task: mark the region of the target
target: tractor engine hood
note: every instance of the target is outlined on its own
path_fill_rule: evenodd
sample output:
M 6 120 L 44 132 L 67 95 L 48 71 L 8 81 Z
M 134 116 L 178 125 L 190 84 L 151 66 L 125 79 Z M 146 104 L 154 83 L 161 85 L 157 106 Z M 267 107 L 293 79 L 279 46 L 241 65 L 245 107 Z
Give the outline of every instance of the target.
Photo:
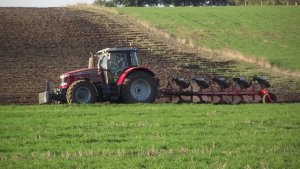
M 98 70 L 95 66 L 94 68 L 87 68 L 75 70 L 68 72 L 65 73 L 60 76 L 71 76 L 69 75 L 74 76 L 78 76 L 82 75 L 95 74 L 95 73 L 98 74 Z
M 60 84 L 59 88 L 64 89 L 69 87 L 74 81 L 79 80 L 87 80 L 93 82 L 98 82 L 102 80 L 101 76 L 99 76 L 98 70 L 99 69 L 95 67 L 93 68 L 88 68 L 80 69 L 64 73 L 65 74 L 60 75 L 61 80 L 61 84 Z

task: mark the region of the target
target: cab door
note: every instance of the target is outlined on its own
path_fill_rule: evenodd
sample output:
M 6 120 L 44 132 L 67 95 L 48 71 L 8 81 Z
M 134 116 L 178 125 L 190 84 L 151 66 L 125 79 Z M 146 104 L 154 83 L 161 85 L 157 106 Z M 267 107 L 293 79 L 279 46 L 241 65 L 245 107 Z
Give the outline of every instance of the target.
M 109 68 L 107 73 L 108 83 L 111 85 L 116 85 L 120 75 L 121 75 L 122 71 L 123 73 L 127 68 L 131 67 L 131 60 L 130 53 L 129 51 L 127 52 L 110 52 L 109 55 L 108 64 Z
M 107 85 L 109 83 L 108 80 L 108 74 L 109 64 L 108 66 L 109 55 L 106 53 L 99 55 L 98 68 L 99 74 L 102 75 L 104 81 Z

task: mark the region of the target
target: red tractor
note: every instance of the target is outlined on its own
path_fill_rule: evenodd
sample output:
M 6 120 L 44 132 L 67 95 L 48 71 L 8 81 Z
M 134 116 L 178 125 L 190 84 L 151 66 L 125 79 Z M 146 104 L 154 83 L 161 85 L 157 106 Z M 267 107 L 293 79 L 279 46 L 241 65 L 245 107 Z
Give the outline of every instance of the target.
M 138 60 L 135 48 L 107 48 L 97 52 L 98 60 L 97 67 L 81 69 L 65 73 L 60 76 L 61 82 L 57 89 L 50 89 L 49 81 L 47 84 L 46 91 L 42 93 L 39 93 L 39 103 L 49 103 L 55 100 L 64 103 L 94 103 L 97 101 L 104 101 L 128 103 L 151 103 L 155 101 L 157 93 L 159 80 L 152 71 L 144 67 L 139 66 Z
M 171 102 L 173 98 L 177 98 L 178 102 L 183 102 L 186 97 L 190 98 L 187 102 L 194 102 L 194 97 L 198 98 L 200 104 L 203 102 L 203 98 L 210 98 L 209 102 L 215 102 L 215 97 L 219 103 L 234 103 L 237 96 L 241 103 L 248 101 L 249 102 L 276 102 L 276 96 L 267 90 L 270 86 L 269 82 L 260 77 L 255 77 L 249 82 L 243 78 L 226 79 L 222 77 L 213 77 L 211 80 L 200 77 L 194 78 L 188 82 L 183 78 L 174 78 L 169 82 L 167 87 L 158 89 L 159 84 L 159 80 L 152 71 L 144 67 L 140 67 L 138 62 L 137 51 L 135 48 L 107 48 L 97 52 L 98 62 L 97 67 L 89 66 L 90 68 L 81 69 L 65 73 L 60 76 L 61 82 L 58 88 L 54 89 L 50 89 L 48 81 L 45 92 L 39 94 L 39 103 L 50 103 L 54 100 L 63 103 L 94 103 L 97 101 L 108 101 L 116 103 L 150 103 L 154 102 L 156 98 L 168 98 Z M 176 84 L 178 88 L 172 87 L 172 84 Z M 229 102 L 224 99 L 230 97 Z

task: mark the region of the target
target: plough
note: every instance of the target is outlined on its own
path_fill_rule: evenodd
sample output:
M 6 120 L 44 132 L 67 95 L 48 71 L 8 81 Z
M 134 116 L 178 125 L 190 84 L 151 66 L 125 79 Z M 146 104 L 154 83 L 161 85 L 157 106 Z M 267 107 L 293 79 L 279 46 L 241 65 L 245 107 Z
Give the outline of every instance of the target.
M 189 81 L 182 77 L 179 77 L 169 80 L 166 88 L 161 88 L 159 91 L 158 98 L 169 98 L 170 103 L 176 99 L 178 103 L 187 102 L 195 102 L 196 99 L 198 103 L 247 103 L 260 102 L 267 103 L 276 102 L 277 100 L 276 96 L 272 93 L 267 90 L 271 85 L 268 81 L 261 77 L 254 77 L 249 83 L 245 78 L 241 77 L 235 78 L 228 80 L 222 77 L 213 77 L 212 79 L 208 79 L 201 77 L 197 77 L 193 78 Z M 175 88 L 173 84 L 177 85 Z

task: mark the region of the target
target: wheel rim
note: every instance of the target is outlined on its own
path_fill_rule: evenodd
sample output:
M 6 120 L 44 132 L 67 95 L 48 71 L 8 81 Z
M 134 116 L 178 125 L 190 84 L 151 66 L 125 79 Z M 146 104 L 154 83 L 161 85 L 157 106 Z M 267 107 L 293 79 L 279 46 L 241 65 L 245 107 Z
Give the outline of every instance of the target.
M 137 100 L 140 101 L 144 101 L 148 99 L 151 93 L 151 87 L 149 83 L 149 82 L 146 81 L 142 79 L 137 79 L 139 80 L 135 80 L 132 84 L 130 89 L 132 97 Z
M 90 101 L 91 97 L 91 90 L 90 92 L 89 88 L 85 87 L 81 87 L 77 89 L 75 93 L 75 97 L 78 102 L 81 103 L 88 103 Z

